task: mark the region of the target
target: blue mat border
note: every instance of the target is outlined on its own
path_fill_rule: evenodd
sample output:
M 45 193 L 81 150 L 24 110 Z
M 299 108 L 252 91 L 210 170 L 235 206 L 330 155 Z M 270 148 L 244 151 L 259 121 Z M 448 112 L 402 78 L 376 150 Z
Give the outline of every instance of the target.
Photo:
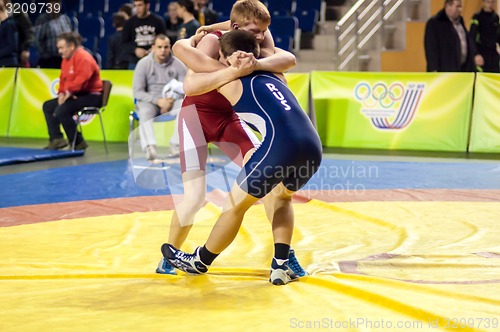
M 0 208 L 4 207 L 63 202 L 128 197 L 165 195 L 183 192 L 179 166 L 173 164 L 168 172 L 179 175 L 165 187 L 153 189 L 139 186 L 137 182 L 141 177 L 134 176 L 132 166 L 128 159 L 108 162 L 55 168 L 0 176 Z M 500 163 L 423 162 L 362 161 L 326 159 L 321 163 L 321 169 L 304 188 L 312 190 L 331 190 L 360 189 L 364 190 L 405 189 L 500 189 Z M 206 170 L 210 173 L 207 182 L 207 191 L 218 189 L 226 190 L 228 180 L 231 185 L 240 170 L 235 166 L 226 167 L 222 175 L 220 171 L 212 172 L 209 165 Z M 164 183 L 164 173 L 155 171 L 153 175 L 157 174 L 159 182 Z
M 69 150 L 46 150 L 38 149 L 20 148 L 0 147 L 0 166 L 11 165 L 19 163 L 25 163 L 47 160 L 84 156 L 84 150 L 79 150 L 75 151 Z

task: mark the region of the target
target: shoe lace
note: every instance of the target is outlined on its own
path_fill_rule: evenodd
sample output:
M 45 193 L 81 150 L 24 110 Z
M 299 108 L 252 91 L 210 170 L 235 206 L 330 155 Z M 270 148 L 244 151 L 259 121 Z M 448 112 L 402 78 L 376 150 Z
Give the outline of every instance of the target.
M 288 267 L 294 272 L 298 274 L 299 273 L 305 273 L 305 271 L 300 264 L 297 259 L 293 251 L 290 251 L 288 263 Z
M 185 261 L 191 261 L 195 259 L 195 255 L 193 254 L 189 254 L 179 250 L 175 253 L 175 257 L 180 260 Z

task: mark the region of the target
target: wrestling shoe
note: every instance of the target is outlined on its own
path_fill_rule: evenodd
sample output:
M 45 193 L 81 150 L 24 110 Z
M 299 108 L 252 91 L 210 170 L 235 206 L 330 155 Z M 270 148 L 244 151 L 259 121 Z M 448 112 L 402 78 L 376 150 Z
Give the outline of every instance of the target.
M 277 260 L 273 256 L 270 273 L 270 277 L 269 281 L 275 285 L 284 285 L 291 281 L 300 278 L 287 266 L 288 260 L 281 260 L 284 262 L 280 265 Z
M 173 246 L 166 243 L 162 245 L 161 250 L 164 256 L 172 266 L 185 272 L 188 274 L 193 275 L 205 274 L 208 271 L 209 265 L 204 264 L 201 260 L 199 253 L 201 247 L 197 247 L 193 254 L 189 254 L 177 249 Z
M 298 277 L 302 277 L 308 275 L 310 274 L 302 268 L 295 255 L 294 249 L 290 249 L 289 254 L 288 266 Z
M 167 260 L 163 257 L 160 260 L 160 261 L 156 270 L 156 273 L 160 274 L 164 274 L 177 275 L 177 274 L 173 266 L 170 265 Z

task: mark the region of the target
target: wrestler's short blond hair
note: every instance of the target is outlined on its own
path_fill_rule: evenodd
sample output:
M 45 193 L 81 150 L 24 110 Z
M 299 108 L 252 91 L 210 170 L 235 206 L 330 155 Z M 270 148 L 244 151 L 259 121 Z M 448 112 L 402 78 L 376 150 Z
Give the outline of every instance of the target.
M 257 0 L 238 0 L 233 6 L 230 15 L 231 26 L 236 23 L 240 26 L 245 26 L 254 22 L 263 23 L 269 25 L 271 21 L 271 17 L 269 12 L 265 5 L 261 2 Z

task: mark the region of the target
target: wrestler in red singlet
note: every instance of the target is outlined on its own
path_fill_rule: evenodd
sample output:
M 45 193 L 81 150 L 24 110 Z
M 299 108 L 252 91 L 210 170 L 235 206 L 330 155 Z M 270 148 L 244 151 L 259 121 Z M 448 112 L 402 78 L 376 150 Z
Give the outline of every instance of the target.
M 181 169 L 182 173 L 192 170 L 205 170 L 207 155 L 207 143 L 214 143 L 234 162 L 241 167 L 243 158 L 248 151 L 261 143 L 255 135 L 233 110 L 231 105 L 226 98 L 215 90 L 209 91 L 211 92 L 196 96 L 186 96 L 182 104 L 182 108 L 179 114 L 179 121 L 178 128 L 180 139 L 180 152 Z M 214 32 L 219 38 L 223 34 L 219 31 Z

